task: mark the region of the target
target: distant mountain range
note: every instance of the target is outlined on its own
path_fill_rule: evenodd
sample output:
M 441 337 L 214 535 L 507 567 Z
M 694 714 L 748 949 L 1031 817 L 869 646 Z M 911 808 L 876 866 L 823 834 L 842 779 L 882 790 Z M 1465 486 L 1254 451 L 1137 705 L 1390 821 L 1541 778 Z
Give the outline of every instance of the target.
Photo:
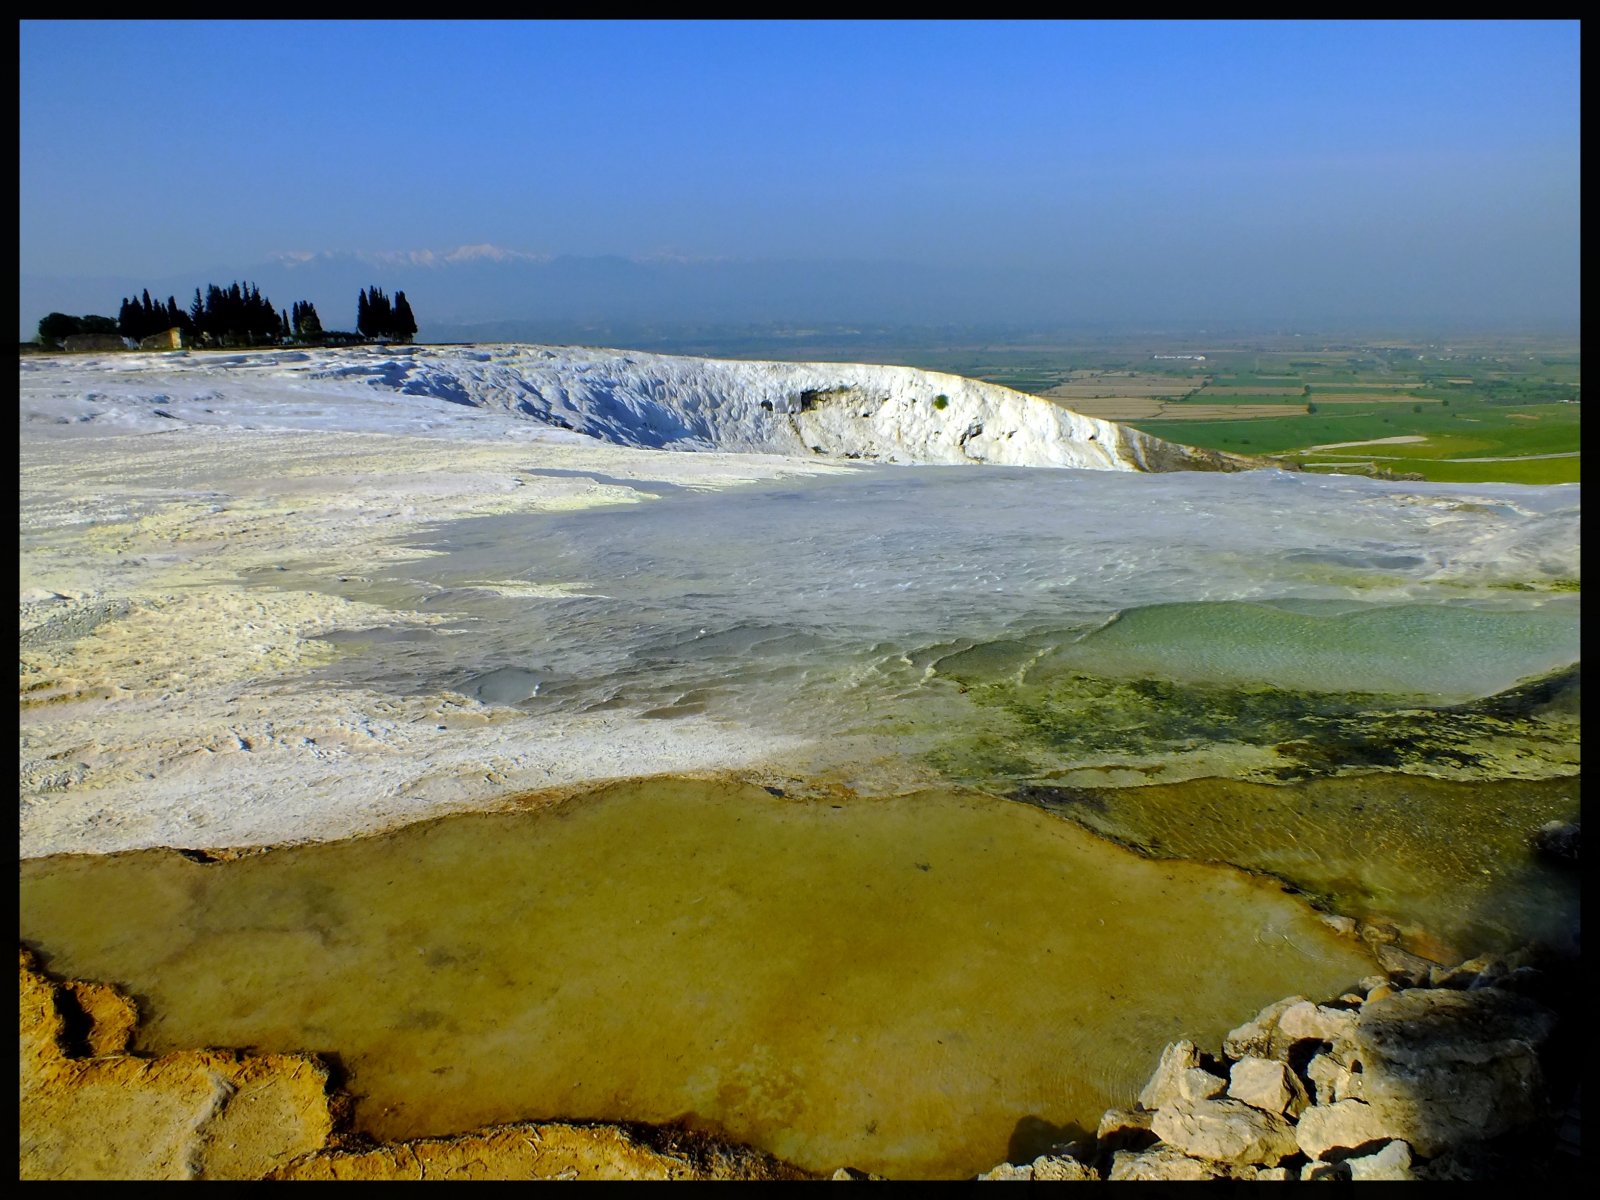
M 174 297 L 186 307 L 197 286 L 253 281 L 279 309 L 305 299 L 316 305 L 324 329 L 354 329 L 357 293 L 370 285 L 406 293 L 419 323 L 418 341 L 546 341 L 719 351 L 731 332 L 761 328 L 766 342 L 822 326 L 835 338 L 853 327 L 1042 329 L 1168 326 L 1215 331 L 1219 326 L 1281 328 L 1286 324 L 1412 328 L 1431 320 L 1393 296 L 1400 317 L 1365 311 L 1371 295 L 1341 297 L 1331 289 L 1303 288 L 1292 275 L 1241 292 L 1200 273 L 1126 265 L 1074 272 L 1063 268 L 940 267 L 893 261 L 817 261 L 605 256 L 543 256 L 485 244 L 444 251 L 419 250 L 383 253 L 282 252 L 254 265 L 226 265 L 157 278 L 20 276 L 20 334 L 25 341 L 35 334 L 39 319 L 51 311 L 115 316 L 122 296 Z M 1464 311 L 1442 324 L 1483 324 Z M 1497 326 L 1515 317 L 1508 311 L 1487 324 Z
M 822 262 L 561 256 L 544 257 L 478 245 L 445 252 L 280 254 L 255 265 L 221 267 L 152 279 L 107 276 L 92 278 L 20 277 L 20 321 L 25 339 L 47 312 L 116 314 L 121 297 L 149 289 L 153 297 L 175 296 L 185 307 L 197 286 L 251 280 L 280 308 L 302 299 L 315 303 L 325 329 L 354 329 L 357 292 L 375 283 L 389 294 L 404 289 L 419 320 L 419 340 L 441 341 L 528 336 L 532 331 L 660 324 L 872 323 L 920 325 L 1027 322 L 1075 316 L 1067 303 L 1042 304 L 1039 292 L 1020 296 L 1016 279 L 997 271 L 951 271 L 900 262 Z

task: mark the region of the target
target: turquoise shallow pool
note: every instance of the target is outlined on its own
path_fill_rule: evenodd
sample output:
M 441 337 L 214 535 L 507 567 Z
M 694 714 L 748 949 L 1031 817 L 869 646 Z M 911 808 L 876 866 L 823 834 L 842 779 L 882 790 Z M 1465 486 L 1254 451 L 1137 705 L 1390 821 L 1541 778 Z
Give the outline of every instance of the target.
M 1308 719 L 1325 711 L 1463 704 L 1579 660 L 1579 497 L 1577 488 L 1455 487 L 1277 473 L 1136 475 L 1058 470 L 863 467 L 856 472 L 705 492 L 646 482 L 638 502 L 591 510 L 488 518 L 439 528 L 429 557 L 361 587 L 359 595 L 449 615 L 451 625 L 394 642 L 392 630 L 342 636 L 347 653 L 326 675 L 390 690 L 450 690 L 552 717 L 609 710 L 665 720 L 701 715 L 754 732 L 814 737 L 821 747 L 847 737 L 882 738 L 881 754 L 927 757 L 953 733 L 968 741 L 1015 736 L 994 688 L 1046 689 L 1058 710 L 1073 696 L 1092 708 L 1102 693 L 1145 680 L 1164 687 L 1275 690 L 1296 696 Z M 1022 775 L 1124 765 L 1219 744 L 1264 746 L 1293 740 L 1282 728 L 1257 729 L 1244 704 L 1236 731 L 1197 732 L 1177 747 L 1156 720 L 1140 745 L 1139 723 L 1116 705 L 1115 736 L 1101 739 L 1085 721 Z

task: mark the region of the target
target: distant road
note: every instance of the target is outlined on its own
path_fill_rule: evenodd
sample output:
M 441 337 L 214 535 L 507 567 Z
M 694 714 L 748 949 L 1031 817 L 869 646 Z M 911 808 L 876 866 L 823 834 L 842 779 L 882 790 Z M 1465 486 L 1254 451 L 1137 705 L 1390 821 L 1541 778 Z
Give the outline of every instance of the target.
M 1581 456 L 1581 451 L 1571 451 L 1529 455 L 1450 459 L 1441 461 L 1474 463 L 1520 461 L 1577 457 Z
M 1385 438 L 1316 445 L 1307 448 L 1312 451 L 1320 451 L 1371 445 L 1380 445 L 1424 442 L 1428 439 L 1423 435 L 1400 435 Z
M 1341 462 L 1317 463 L 1305 463 L 1301 465 L 1333 466 L 1346 465 L 1352 460 L 1372 460 L 1453 463 L 1479 463 L 1514 462 L 1573 457 L 1579 457 L 1582 451 L 1573 451 L 1529 455 L 1436 459 L 1418 459 L 1413 456 L 1389 455 L 1351 455 Z M 1346 443 L 1342 445 L 1366 445 L 1375 443 Z M 1306 450 L 1291 453 L 1310 453 Z M 1329 449 L 1334 447 L 1320 447 L 1320 449 Z

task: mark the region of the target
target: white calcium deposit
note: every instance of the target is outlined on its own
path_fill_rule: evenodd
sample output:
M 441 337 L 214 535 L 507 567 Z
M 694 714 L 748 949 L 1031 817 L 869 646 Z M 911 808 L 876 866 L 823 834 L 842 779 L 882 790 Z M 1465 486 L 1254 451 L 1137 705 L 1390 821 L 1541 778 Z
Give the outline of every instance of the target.
M 22 857 L 167 845 L 234 846 L 344 836 L 532 789 L 627 775 L 736 768 L 785 748 L 781 737 L 762 744 L 706 720 L 643 721 L 618 713 L 565 721 L 558 729 L 518 711 L 446 691 L 397 697 L 359 688 L 306 687 L 304 673 L 337 653 L 320 635 L 339 630 L 437 624 L 439 615 L 355 602 L 331 593 L 389 564 L 432 554 L 417 543 L 425 526 L 455 518 L 651 500 L 631 479 L 708 489 L 846 467 L 767 455 L 672 455 L 608 444 L 521 417 L 383 389 L 337 374 L 369 351 L 35 358 L 21 361 L 19 471 L 20 833 Z M 248 586 L 294 562 L 296 583 L 270 589 Z
M 1467 646 L 1469 693 L 1575 656 L 1578 489 L 1451 488 L 1263 472 L 1136 474 L 1144 469 L 1233 466 L 1004 389 L 906 368 L 714 361 L 595 350 L 505 346 L 23 357 L 19 371 L 19 835 L 23 857 L 164 845 L 217 848 L 348 836 L 451 810 L 491 806 L 518 792 L 628 776 L 734 770 L 793 789 L 798 780 L 897 790 L 933 780 L 914 739 L 945 736 L 975 719 L 967 693 L 937 667 L 944 659 L 1026 663 L 1141 607 L 1088 648 L 1210 664 L 1183 631 L 1212 627 L 1160 606 L 1234 603 L 1244 630 L 1310 620 L 1238 603 L 1293 601 L 1461 606 L 1522 614 L 1503 655 Z M 975 470 L 972 462 L 1104 470 Z
M 899 463 L 976 463 L 1133 471 L 1236 468 L 1242 459 L 1181 447 L 1004 387 L 914 368 L 870 365 L 730 361 L 571 347 L 489 346 L 485 347 L 398 347 L 205 354 L 125 355 L 75 361 L 24 360 L 24 420 L 30 391 L 43 391 L 64 367 L 74 381 L 104 377 L 106 389 L 54 390 L 41 418 L 148 428 L 148 422 L 229 423 L 236 398 L 269 379 L 281 389 L 272 412 L 252 415 L 255 421 L 309 429 L 320 420 L 315 406 L 289 404 L 294 398 L 423 397 L 502 414 L 628 446 L 830 457 Z M 415 416 L 395 414 L 399 425 L 415 425 Z
M 589 349 L 495 346 L 43 356 L 20 360 L 20 832 L 22 857 L 167 845 L 220 847 L 337 837 L 533 789 L 646 773 L 721 770 L 804 755 L 811 739 L 749 730 L 691 713 L 666 722 L 624 712 L 566 715 L 559 723 L 445 688 L 395 695 L 352 685 L 307 684 L 307 672 L 338 656 L 328 632 L 438 625 L 442 616 L 339 596 L 389 565 L 437 553 L 420 545 L 426 527 L 455 518 L 649 502 L 661 485 L 703 489 L 848 469 L 839 459 L 953 463 L 978 462 L 1133 470 L 1184 462 L 1182 450 L 1006 389 L 909 368 L 716 361 Z M 483 589 L 532 601 L 583 594 L 569 584 L 519 578 L 484 582 Z

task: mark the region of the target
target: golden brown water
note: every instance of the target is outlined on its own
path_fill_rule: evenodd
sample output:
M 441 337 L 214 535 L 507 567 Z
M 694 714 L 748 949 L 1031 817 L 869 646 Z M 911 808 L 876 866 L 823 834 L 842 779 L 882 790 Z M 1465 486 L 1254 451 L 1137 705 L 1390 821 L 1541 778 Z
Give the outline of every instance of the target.
M 1026 789 L 1020 794 L 1109 837 L 1147 848 L 1153 855 L 1230 863 L 1279 876 L 1323 899 L 1340 913 L 1426 932 L 1429 953 L 1455 961 L 1485 952 L 1504 953 L 1533 942 L 1576 950 L 1580 900 L 1577 872 L 1543 860 L 1533 849 L 1531 833 L 1546 821 L 1576 821 L 1581 813 L 1579 777 L 1539 780 L 1446 780 L 1396 773 L 1373 773 L 1272 786 L 1230 779 L 1200 779 L 1177 784 L 1115 789 Z
M 816 1171 L 851 1165 L 898 1177 L 966 1177 L 1006 1158 L 1020 1127 L 1093 1128 L 1106 1106 L 1132 1101 L 1168 1039 L 1214 1039 L 1267 1002 L 1288 994 L 1333 995 L 1373 968 L 1368 958 L 1275 885 L 1225 867 L 1144 860 L 1041 810 L 956 792 L 825 802 L 776 798 L 753 786 L 651 779 L 618 785 L 545 811 L 449 817 L 376 838 L 292 848 L 229 862 L 199 864 L 168 850 L 23 862 L 20 931 L 58 973 L 115 981 L 136 993 L 146 1017 L 138 1048 L 152 1052 L 204 1044 L 337 1053 L 357 1097 L 356 1126 L 381 1139 L 450 1132 L 522 1117 L 664 1120 L 689 1115 Z

